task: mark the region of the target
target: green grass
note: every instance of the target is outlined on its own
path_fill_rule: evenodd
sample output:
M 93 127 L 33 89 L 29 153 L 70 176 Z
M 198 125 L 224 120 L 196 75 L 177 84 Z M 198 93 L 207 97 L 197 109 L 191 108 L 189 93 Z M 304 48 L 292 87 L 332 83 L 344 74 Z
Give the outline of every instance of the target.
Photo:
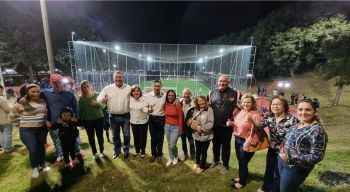
M 175 90 L 177 95 L 180 97 L 182 96 L 182 90 L 185 88 L 190 88 L 192 91 L 194 96 L 195 95 L 205 95 L 205 96 L 209 93 L 210 89 L 204 83 L 200 81 L 196 81 L 186 80 L 181 79 L 177 80 L 173 79 L 175 80 L 162 80 L 162 87 L 164 88 L 173 89 Z M 146 87 L 152 87 L 152 81 L 145 81 L 139 84 L 143 91 Z
M 18 137 L 17 129 L 14 133 L 14 143 L 16 147 L 16 151 L 10 154 L 0 154 L 0 192 L 15 191 L 117 191 L 148 191 L 152 192 L 175 191 L 233 191 L 228 182 L 233 176 L 237 176 L 237 169 L 238 165 L 233 148 L 231 154 L 229 175 L 219 175 L 220 165 L 212 169 L 208 169 L 202 175 L 195 175 L 191 169 L 193 162 L 189 161 L 180 162 L 175 166 L 168 168 L 162 165 L 148 163 L 149 156 L 145 159 L 131 157 L 126 160 L 120 158 L 113 160 L 109 158 L 96 162 L 92 159 L 90 149 L 88 145 L 85 130 L 80 130 L 82 146 L 87 154 L 82 164 L 72 170 L 63 169 L 55 167 L 47 174 L 42 174 L 37 180 L 32 180 L 27 151 Z M 320 117 L 325 120 L 326 129 L 329 139 L 325 158 L 316 166 L 302 186 L 300 191 L 350 191 L 350 186 L 343 183 L 332 185 L 327 185 L 320 179 L 325 177 L 329 179 L 337 181 L 337 177 L 342 174 L 348 174 L 345 180 L 349 180 L 350 168 L 349 160 L 350 154 L 349 140 L 350 136 L 350 102 L 349 87 L 344 89 L 340 104 L 337 108 L 331 107 L 330 102 L 333 98 L 335 91 L 330 82 L 324 82 L 314 77 L 301 76 L 292 81 L 293 90 L 307 90 L 307 94 L 312 97 L 318 97 L 322 103 L 319 113 Z M 250 176 L 247 187 L 239 191 L 254 191 L 261 186 L 264 172 L 266 150 L 256 153 L 249 164 Z M 55 159 L 53 147 L 49 147 L 47 154 L 47 161 L 53 163 Z M 107 156 L 112 157 L 113 145 L 105 142 Z M 168 158 L 167 142 L 165 138 L 164 145 L 164 157 Z M 208 163 L 212 158 L 211 145 L 208 151 Z M 181 158 L 181 142 L 178 140 L 178 147 Z M 148 141 L 146 153 L 150 154 L 150 145 Z M 316 88 L 314 82 L 320 85 Z M 130 152 L 134 150 L 133 145 Z M 49 143 L 53 142 L 49 139 Z

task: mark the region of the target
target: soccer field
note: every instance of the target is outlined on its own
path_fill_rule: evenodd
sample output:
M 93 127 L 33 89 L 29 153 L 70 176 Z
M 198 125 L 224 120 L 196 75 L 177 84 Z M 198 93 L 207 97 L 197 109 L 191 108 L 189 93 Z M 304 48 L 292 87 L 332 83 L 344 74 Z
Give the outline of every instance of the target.
M 188 89 L 189 87 L 192 91 L 192 94 L 193 96 L 198 95 L 202 95 L 206 96 L 209 93 L 210 89 L 202 81 L 190 80 L 184 80 L 181 79 L 177 80 L 162 80 L 162 86 L 164 90 L 174 89 L 179 98 L 180 97 L 182 96 L 182 90 L 187 87 Z M 147 92 L 150 91 L 152 91 L 152 81 L 145 81 L 140 83 L 140 87 Z

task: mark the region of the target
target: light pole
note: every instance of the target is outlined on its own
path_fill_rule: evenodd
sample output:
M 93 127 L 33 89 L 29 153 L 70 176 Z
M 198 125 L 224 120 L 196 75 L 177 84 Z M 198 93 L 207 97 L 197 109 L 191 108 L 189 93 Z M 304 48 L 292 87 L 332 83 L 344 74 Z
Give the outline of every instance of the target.
M 49 30 L 49 26 L 47 13 L 46 2 L 45 0 L 40 0 L 41 9 L 43 24 L 45 39 L 46 46 L 48 59 L 50 74 L 56 73 L 55 72 L 55 66 L 53 53 L 51 39 Z
M 72 33 L 71 31 L 71 36 L 72 42 L 73 44 L 74 39 L 74 35 L 77 34 L 73 31 Z

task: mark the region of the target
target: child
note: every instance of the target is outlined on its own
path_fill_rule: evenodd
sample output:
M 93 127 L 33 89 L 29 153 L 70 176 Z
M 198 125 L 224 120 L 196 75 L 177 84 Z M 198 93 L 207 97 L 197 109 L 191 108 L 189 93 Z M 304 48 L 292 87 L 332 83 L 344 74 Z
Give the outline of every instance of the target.
M 59 136 L 61 143 L 62 148 L 64 155 L 64 160 L 66 164 L 66 167 L 73 167 L 80 162 L 77 160 L 76 156 L 75 145 L 76 139 L 78 136 L 79 132 L 77 128 L 77 119 L 74 117 L 72 109 L 71 109 L 67 107 L 61 112 L 59 119 L 58 118 L 57 123 L 59 130 Z M 70 156 L 73 162 L 70 162 L 69 158 L 69 154 Z

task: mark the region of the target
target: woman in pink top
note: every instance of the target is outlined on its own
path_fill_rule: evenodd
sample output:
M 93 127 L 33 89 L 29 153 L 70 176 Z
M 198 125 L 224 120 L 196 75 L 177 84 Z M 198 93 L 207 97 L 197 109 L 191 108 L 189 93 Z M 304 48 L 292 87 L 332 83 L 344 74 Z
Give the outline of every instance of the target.
M 256 101 L 252 95 L 244 94 L 241 99 L 241 105 L 242 109 L 234 116 L 234 121 L 229 123 L 233 124 L 234 129 L 235 141 L 235 147 L 236 155 L 239 165 L 239 177 L 233 179 L 232 187 L 239 189 L 242 188 L 246 185 L 246 181 L 248 176 L 248 164 L 255 152 L 247 152 L 243 150 L 243 145 L 248 134 L 253 127 L 253 123 L 251 122 L 253 119 L 257 122 L 261 121 L 260 120 L 260 115 L 257 111 L 257 106 Z

